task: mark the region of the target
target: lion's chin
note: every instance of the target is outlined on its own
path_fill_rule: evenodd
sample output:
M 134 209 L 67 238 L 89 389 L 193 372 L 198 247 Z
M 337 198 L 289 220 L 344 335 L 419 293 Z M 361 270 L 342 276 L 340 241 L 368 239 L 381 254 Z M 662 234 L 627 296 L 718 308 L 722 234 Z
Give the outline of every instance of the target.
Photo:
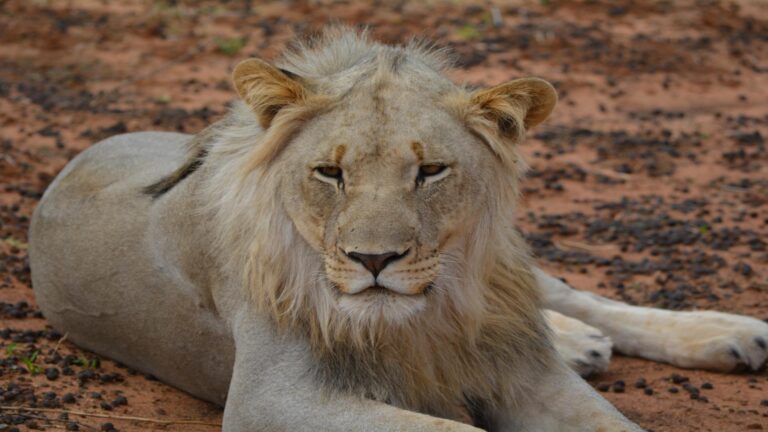
M 359 293 L 352 295 L 341 295 L 338 300 L 339 310 L 354 321 L 371 323 L 383 320 L 390 323 L 396 323 L 406 321 L 410 318 L 425 310 L 427 305 L 427 297 L 423 295 L 406 295 L 395 293 L 383 287 L 370 287 Z

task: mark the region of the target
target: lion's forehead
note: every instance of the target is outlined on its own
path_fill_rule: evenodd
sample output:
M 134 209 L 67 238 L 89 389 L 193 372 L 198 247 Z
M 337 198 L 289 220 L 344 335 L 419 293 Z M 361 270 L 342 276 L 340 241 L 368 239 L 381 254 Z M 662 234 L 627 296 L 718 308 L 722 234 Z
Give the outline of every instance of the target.
M 407 105 L 394 104 L 374 109 L 349 103 L 319 120 L 315 138 L 314 148 L 324 157 L 336 162 L 343 163 L 370 161 L 375 158 L 378 162 L 397 162 L 410 163 L 426 161 L 443 161 L 465 158 L 473 152 L 466 147 L 476 143 L 462 123 L 441 107 L 435 104 L 421 104 Z M 477 151 L 483 151 L 478 145 Z

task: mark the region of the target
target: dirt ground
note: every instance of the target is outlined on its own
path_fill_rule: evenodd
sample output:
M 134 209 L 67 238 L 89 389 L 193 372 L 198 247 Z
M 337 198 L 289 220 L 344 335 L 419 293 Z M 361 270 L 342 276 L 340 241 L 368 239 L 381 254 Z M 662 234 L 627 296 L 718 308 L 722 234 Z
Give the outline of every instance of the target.
M 35 305 L 26 253 L 28 219 L 46 186 L 69 159 L 96 141 L 116 133 L 151 129 L 195 132 L 221 115 L 234 96 L 228 77 L 235 63 L 249 56 L 273 58 L 293 34 L 316 30 L 329 20 L 368 25 L 377 39 L 396 44 L 418 34 L 455 50 L 459 66 L 452 77 L 473 85 L 491 85 L 519 76 L 537 75 L 555 83 L 562 100 L 552 119 L 531 133 L 523 149 L 532 168 L 518 219 L 543 266 L 578 287 L 635 304 L 683 310 L 712 309 L 768 318 L 768 151 L 768 4 L 761 0 L 722 1 L 558 0 L 530 2 L 447 1 L 229 2 L 186 1 L 0 0 L 0 410 L 0 431 L 27 430 L 218 431 L 223 411 L 69 343 L 63 335 L 49 328 Z M 768 430 L 768 375 L 761 373 L 723 374 L 683 370 L 661 364 L 616 356 L 609 371 L 589 381 L 630 418 L 652 431 L 719 431 Z

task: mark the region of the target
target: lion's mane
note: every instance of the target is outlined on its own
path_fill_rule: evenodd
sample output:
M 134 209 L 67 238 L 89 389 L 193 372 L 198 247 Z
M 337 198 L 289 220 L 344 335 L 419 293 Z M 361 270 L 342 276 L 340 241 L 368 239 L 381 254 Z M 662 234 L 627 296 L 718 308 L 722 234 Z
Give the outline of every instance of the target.
M 444 252 L 442 269 L 425 310 L 399 322 L 387 322 L 375 316 L 361 318 L 342 313 L 324 276 L 321 255 L 302 238 L 283 208 L 280 186 L 284 172 L 274 160 L 302 125 L 344 96 L 344 81 L 323 90 L 323 96 L 307 95 L 304 105 L 280 110 L 266 131 L 246 104 L 238 103 L 229 115 L 191 143 L 189 164 L 202 163 L 205 216 L 215 220 L 215 256 L 234 283 L 241 283 L 250 294 L 256 312 L 268 316 L 283 337 L 305 338 L 312 360 L 310 370 L 328 390 L 351 392 L 407 408 L 449 418 L 461 417 L 465 405 L 480 413 L 485 405 L 506 403 L 535 383 L 540 372 L 551 363 L 552 350 L 541 314 L 526 246 L 512 224 L 522 166 L 514 148 L 507 149 L 497 172 L 488 172 L 491 207 L 477 210 L 483 213 L 481 219 L 456 249 Z M 369 41 L 365 34 L 337 28 L 310 42 L 296 42 L 277 64 L 279 68 L 306 79 L 339 75 L 351 67 L 367 67 L 381 75 L 405 58 L 431 73 L 441 72 L 452 63 L 444 52 L 416 42 L 403 47 L 389 47 Z M 451 98 L 458 122 L 463 120 L 467 92 L 460 88 Z M 466 125 L 482 135 L 482 125 Z

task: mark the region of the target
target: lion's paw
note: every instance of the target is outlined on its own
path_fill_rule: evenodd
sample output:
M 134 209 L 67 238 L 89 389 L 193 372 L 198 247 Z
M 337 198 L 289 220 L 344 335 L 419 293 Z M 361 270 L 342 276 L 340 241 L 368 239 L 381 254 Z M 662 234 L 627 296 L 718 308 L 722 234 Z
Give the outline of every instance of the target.
M 611 358 L 613 345 L 612 341 L 599 330 L 580 321 L 548 310 L 546 314 L 549 323 L 554 332 L 554 345 L 561 357 L 565 360 L 567 365 L 583 377 L 585 377 L 605 371 L 608 367 Z
M 707 369 L 726 372 L 748 370 L 757 370 L 765 366 L 768 356 L 768 323 L 753 318 L 731 314 L 705 311 L 701 312 L 678 313 L 667 325 L 672 337 L 667 349 L 669 357 L 668 362 L 681 367 Z

